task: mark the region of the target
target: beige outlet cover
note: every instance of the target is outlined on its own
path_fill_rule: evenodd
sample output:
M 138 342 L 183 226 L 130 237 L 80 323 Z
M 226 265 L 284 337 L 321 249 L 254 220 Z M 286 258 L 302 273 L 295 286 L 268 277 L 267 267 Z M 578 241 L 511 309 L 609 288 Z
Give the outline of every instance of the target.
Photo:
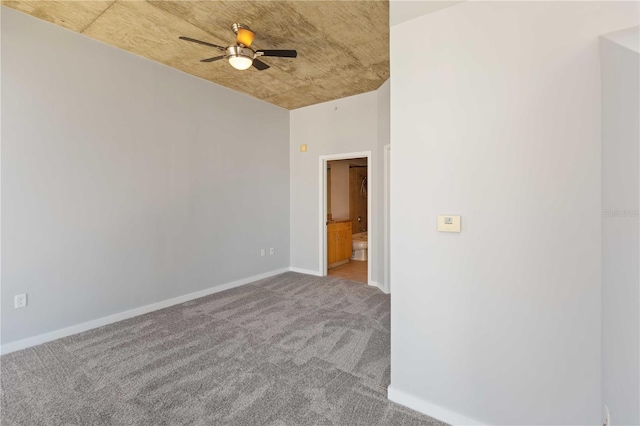
M 461 233 L 461 216 L 449 215 L 439 215 L 437 219 L 437 225 L 438 231 L 443 232 L 452 232 Z

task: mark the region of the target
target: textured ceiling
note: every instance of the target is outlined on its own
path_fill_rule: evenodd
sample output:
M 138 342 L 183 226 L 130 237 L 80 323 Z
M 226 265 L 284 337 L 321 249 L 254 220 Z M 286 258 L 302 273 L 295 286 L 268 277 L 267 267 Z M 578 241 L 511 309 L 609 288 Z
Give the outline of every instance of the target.
M 158 1 L 154 0 L 78 1 L 3 1 L 2 4 L 136 54 L 288 109 L 292 109 L 375 90 L 389 77 L 389 1 Z M 200 60 L 220 54 L 212 48 L 179 40 L 178 36 L 186 36 L 225 46 L 235 43 L 235 36 L 230 27 L 233 22 L 244 23 L 257 33 L 252 48 L 257 49 L 297 49 L 299 58 L 263 58 L 271 68 L 262 72 L 253 68 L 238 72 L 225 61 L 201 64 Z

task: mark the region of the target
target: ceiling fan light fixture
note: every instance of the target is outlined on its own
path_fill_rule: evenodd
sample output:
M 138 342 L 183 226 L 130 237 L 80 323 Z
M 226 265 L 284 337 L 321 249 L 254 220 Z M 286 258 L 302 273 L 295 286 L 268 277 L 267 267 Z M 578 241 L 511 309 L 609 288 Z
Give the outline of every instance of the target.
M 248 48 L 244 48 L 239 46 L 231 46 L 227 48 L 227 54 L 228 60 L 232 67 L 238 70 L 246 70 L 252 66 L 255 55 L 254 51 Z
M 242 45 L 246 47 L 250 47 L 255 37 L 255 33 L 250 30 L 247 28 L 239 28 L 237 34 L 237 43 Z
M 245 56 L 232 56 L 228 58 L 228 60 L 232 67 L 233 67 L 238 70 L 245 70 L 251 67 L 252 63 L 253 63 L 253 59 Z

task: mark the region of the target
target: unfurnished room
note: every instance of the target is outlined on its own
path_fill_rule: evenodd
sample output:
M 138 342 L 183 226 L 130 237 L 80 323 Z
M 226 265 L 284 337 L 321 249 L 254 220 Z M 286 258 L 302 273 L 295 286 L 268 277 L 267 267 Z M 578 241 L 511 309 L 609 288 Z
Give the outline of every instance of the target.
M 0 15 L 0 425 L 390 425 L 573 425 L 640 426 L 640 1 L 458 1 L 402 0 L 379 1 L 3 0 Z

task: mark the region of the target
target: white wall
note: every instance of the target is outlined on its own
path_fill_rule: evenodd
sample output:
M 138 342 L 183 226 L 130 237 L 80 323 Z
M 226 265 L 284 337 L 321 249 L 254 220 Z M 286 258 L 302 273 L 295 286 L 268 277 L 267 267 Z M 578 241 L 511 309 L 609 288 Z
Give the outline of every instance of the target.
M 602 219 L 602 401 L 610 408 L 612 425 L 640 425 L 640 221 L 638 216 L 640 187 L 640 84 L 639 28 L 635 27 L 629 31 L 618 32 L 601 38 L 600 45 L 602 72 L 602 205 L 604 213 Z M 630 38 L 635 46 L 625 47 L 625 43 L 620 44 L 620 37 Z
M 599 424 L 601 415 L 600 350 L 601 169 L 599 34 L 638 24 L 638 3 L 626 2 L 467 2 L 391 27 L 391 182 L 391 275 L 392 289 L 391 398 L 422 410 L 443 413 L 451 420 L 456 415 L 490 424 Z M 437 214 L 462 214 L 462 234 L 437 233 Z
M 426 1 L 416 0 L 389 0 L 389 17 L 390 25 L 393 26 L 416 18 L 416 17 L 436 12 L 438 10 L 453 6 L 462 2 L 457 0 L 430 0 Z
M 349 161 L 330 161 L 331 171 L 331 212 L 333 220 L 342 220 L 350 218 L 349 182 Z
M 319 207 L 319 156 L 324 155 L 368 151 L 372 151 L 372 161 L 374 177 L 372 199 L 373 205 L 371 230 L 373 226 L 377 246 L 383 245 L 383 146 L 388 143 L 388 134 L 379 133 L 388 127 L 389 115 L 384 112 L 388 110 L 389 95 L 389 81 L 376 91 L 298 109 L 291 111 L 290 117 L 291 225 L 291 267 L 320 273 L 319 254 L 319 228 L 321 223 Z M 383 276 L 383 263 L 382 250 L 376 250 L 373 254 L 372 273 L 372 280 L 382 284 Z M 307 144 L 308 152 L 300 152 L 299 148 L 301 144 Z
M 2 294 L 2 344 L 188 293 L 289 266 L 289 112 L 8 9 L 2 7 Z M 19 310 L 13 309 L 13 295 L 27 292 L 30 306 Z M 259 248 L 276 247 L 276 255 L 259 257 Z M 227 129 L 242 128 L 241 140 Z

